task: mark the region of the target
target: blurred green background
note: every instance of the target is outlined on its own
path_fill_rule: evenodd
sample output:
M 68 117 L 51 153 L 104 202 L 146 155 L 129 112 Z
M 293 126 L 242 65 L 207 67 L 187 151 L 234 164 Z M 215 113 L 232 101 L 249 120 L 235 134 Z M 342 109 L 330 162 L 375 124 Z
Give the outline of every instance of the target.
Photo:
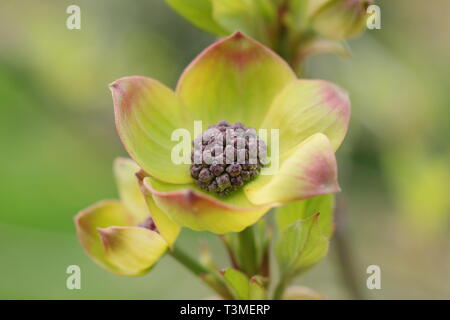
M 2 0 L 0 4 L 0 264 L 0 298 L 54 299 L 109 298 L 138 299 L 193 299 L 210 297 L 212 293 L 169 257 L 165 257 L 150 274 L 133 279 L 111 275 L 96 265 L 85 255 L 76 238 L 72 218 L 79 210 L 101 199 L 117 197 L 111 169 L 113 158 L 126 155 L 114 129 L 111 97 L 107 85 L 119 77 L 130 75 L 142 75 L 156 78 L 173 87 L 184 67 L 205 47 L 216 39 L 192 26 L 177 15 L 161 0 L 122 1 L 118 0 L 26 1 Z M 381 299 L 450 298 L 450 153 L 449 146 L 450 124 L 450 80 L 449 1 L 379 0 L 382 13 L 382 29 L 370 31 L 351 41 L 352 57 L 346 60 L 333 56 L 318 56 L 308 62 L 306 70 L 308 77 L 329 79 L 348 89 L 352 100 L 353 116 L 348 139 L 338 153 L 341 185 L 346 205 L 346 231 L 351 241 L 357 266 L 356 275 L 365 289 L 367 265 L 380 265 L 382 272 L 382 290 L 364 290 L 366 298 Z M 335 247 L 327 258 L 296 282 L 312 287 L 331 299 L 349 299 L 336 265 Z M 201 240 L 212 243 L 214 253 L 225 265 L 224 252 L 216 238 L 206 233 L 196 233 L 185 230 L 177 243 L 193 253 Z M 82 289 L 70 291 L 66 287 L 66 267 L 72 264 L 80 265 L 82 272 Z M 71 3 L 81 6 L 82 30 L 68 30 L 66 9 Z

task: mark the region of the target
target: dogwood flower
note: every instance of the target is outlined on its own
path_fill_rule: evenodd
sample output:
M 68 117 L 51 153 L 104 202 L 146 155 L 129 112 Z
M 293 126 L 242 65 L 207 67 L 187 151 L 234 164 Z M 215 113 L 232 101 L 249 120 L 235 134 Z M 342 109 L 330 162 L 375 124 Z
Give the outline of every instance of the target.
M 186 69 L 179 80 L 175 92 L 155 79 L 138 76 L 122 78 L 111 84 L 117 130 L 128 153 L 142 170 L 139 182 L 153 217 L 159 216 L 172 224 L 197 230 L 205 230 L 220 234 L 240 231 L 256 222 L 271 208 L 321 195 L 339 191 L 335 153 L 346 134 L 350 113 L 350 104 L 347 94 L 335 85 L 326 81 L 297 79 L 292 69 L 277 55 L 264 45 L 238 32 L 205 49 Z M 183 127 L 194 137 L 194 121 L 200 121 L 208 126 L 222 126 L 241 123 L 244 128 L 279 130 L 279 169 L 272 175 L 253 174 L 252 179 L 243 183 L 237 182 L 232 192 L 221 194 L 210 191 L 224 190 L 245 167 L 219 170 L 217 177 L 211 168 L 198 179 L 200 172 L 192 172 L 190 163 L 179 164 L 172 161 L 172 150 L 176 142 L 172 141 L 172 132 Z M 165 230 L 158 225 L 158 218 L 154 221 L 163 239 Z M 273 141 L 264 141 L 270 151 Z M 213 178 L 216 184 L 209 190 Z
M 119 158 L 114 162 L 114 170 L 121 200 L 105 200 L 97 203 L 79 213 L 75 218 L 77 234 L 82 246 L 92 259 L 110 272 L 121 275 L 134 276 L 140 275 L 148 271 L 161 257 L 177 238 L 180 228 L 172 222 L 151 202 L 146 204 L 141 192 L 135 175 L 140 169 L 132 160 Z

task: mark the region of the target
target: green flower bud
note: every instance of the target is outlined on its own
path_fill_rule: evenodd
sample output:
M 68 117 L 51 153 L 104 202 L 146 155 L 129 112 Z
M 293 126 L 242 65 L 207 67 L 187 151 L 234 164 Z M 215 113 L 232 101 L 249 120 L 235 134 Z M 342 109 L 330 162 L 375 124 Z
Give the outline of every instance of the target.
M 356 35 L 362 32 L 366 25 L 367 11 L 368 6 L 372 3 L 372 0 L 330 0 L 317 9 L 312 15 L 311 20 L 312 28 L 318 33 L 324 37 L 336 40 L 342 40 Z

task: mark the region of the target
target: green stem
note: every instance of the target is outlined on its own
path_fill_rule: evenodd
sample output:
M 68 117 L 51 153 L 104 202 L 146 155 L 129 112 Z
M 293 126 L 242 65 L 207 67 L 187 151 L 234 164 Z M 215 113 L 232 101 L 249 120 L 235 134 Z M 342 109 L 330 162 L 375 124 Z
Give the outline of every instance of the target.
M 286 277 L 282 277 L 276 287 L 274 291 L 273 298 L 273 300 L 280 300 L 282 299 L 287 285 L 288 285 L 289 281 Z
M 195 275 L 198 277 L 212 289 L 216 292 L 223 298 L 228 300 L 233 298 L 233 296 L 224 282 L 222 278 L 217 275 L 214 271 L 207 268 L 191 257 L 178 247 L 174 247 L 170 252 L 171 256 Z
M 276 52 L 282 57 L 286 60 L 287 56 L 286 47 L 286 33 L 287 31 L 284 20 L 285 19 L 285 15 L 288 9 L 288 0 L 284 0 L 279 3 L 277 10 L 277 17 L 274 28 L 275 32 L 274 31 L 275 37 L 273 43 L 273 47 Z
M 213 271 L 207 268 L 194 259 L 177 247 L 175 247 L 170 251 L 170 255 L 177 261 L 198 277 L 212 289 L 219 294 L 222 298 L 227 299 L 233 299 L 233 295 L 229 291 L 226 285 L 222 279 Z
M 181 264 L 193 273 L 194 275 L 199 276 L 206 275 L 211 273 L 212 272 L 202 265 L 197 261 L 188 255 L 179 248 L 178 247 L 174 247 L 173 249 L 169 251 L 170 255 Z
M 241 264 L 240 266 L 246 274 L 250 277 L 258 273 L 258 263 L 256 253 L 256 247 L 254 231 L 252 225 L 244 230 L 238 233 L 238 237 L 240 249 L 240 258 Z
M 219 237 L 224 245 L 225 248 L 229 258 L 231 266 L 235 269 L 239 269 L 239 266 L 234 252 L 233 251 L 232 247 L 230 245 L 229 241 L 226 237 L 225 235 L 220 235 Z

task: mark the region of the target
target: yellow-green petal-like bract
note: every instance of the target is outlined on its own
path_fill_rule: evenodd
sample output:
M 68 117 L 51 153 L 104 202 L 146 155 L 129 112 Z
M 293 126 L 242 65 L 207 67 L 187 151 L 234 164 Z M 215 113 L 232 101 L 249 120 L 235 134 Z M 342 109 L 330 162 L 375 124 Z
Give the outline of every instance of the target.
M 173 91 L 158 81 L 143 77 L 126 77 L 115 81 L 110 85 L 114 103 L 117 129 L 124 145 L 130 155 L 146 172 L 162 180 L 173 183 L 185 183 L 190 181 L 188 165 L 175 165 L 171 160 L 171 148 L 175 143 L 171 142 L 172 132 L 179 128 L 188 128 L 192 123 L 186 109 Z
M 282 155 L 293 148 L 307 138 L 316 133 L 322 133 L 326 135 L 330 141 L 334 151 L 338 149 L 346 134 L 349 122 L 350 114 L 350 103 L 347 93 L 332 83 L 322 80 L 296 80 L 287 85 L 276 97 L 262 125 L 263 128 L 276 128 L 280 130 L 280 154 Z
M 207 230 L 215 233 L 222 234 L 233 232 L 239 232 L 248 226 L 254 224 L 265 213 L 271 208 L 268 206 L 256 206 L 249 201 L 242 192 L 238 192 L 222 200 L 207 194 L 201 191 L 193 185 L 179 186 L 181 185 L 170 185 L 149 177 L 144 180 L 144 186 L 148 190 L 157 206 L 163 210 L 174 222 L 198 231 L 202 231 Z
M 122 204 L 116 200 L 105 200 L 91 206 L 79 212 L 75 218 L 75 224 L 79 241 L 86 252 L 94 261 L 112 273 L 121 274 L 126 274 L 126 271 L 122 270 L 117 266 L 108 261 L 105 255 L 104 247 L 99 232 L 98 234 L 97 228 L 105 228 L 112 225 L 119 226 L 125 226 L 131 224 L 132 218 Z
M 110 227 L 97 229 L 101 236 L 105 251 L 105 259 L 127 275 L 140 275 L 147 271 L 157 262 L 167 249 L 167 244 L 163 238 L 156 232 L 145 228 L 134 226 L 129 227 L 125 226 L 114 226 Z
M 117 158 L 114 162 L 113 169 L 120 198 L 122 203 L 133 217 L 133 223 L 136 224 L 140 223 L 148 217 L 148 209 L 139 187 L 137 179 L 135 175 L 140 169 L 133 160 L 122 158 Z
M 280 90 L 296 79 L 294 72 L 281 58 L 268 48 L 238 32 L 231 36 L 214 44 L 202 52 L 186 69 L 180 78 L 176 91 L 194 120 L 202 120 L 206 125 L 214 124 L 220 120 L 227 120 L 231 122 L 241 122 L 250 127 L 259 128 L 263 119 L 270 107 L 273 100 Z
M 337 181 L 337 168 L 336 161 L 333 150 L 329 141 L 325 135 L 321 133 L 317 133 L 304 141 L 287 154 L 277 173 L 271 176 L 263 176 L 255 180 L 244 187 L 247 197 L 255 204 L 260 205 L 264 205 L 276 203 L 281 204 L 286 203 L 291 201 L 302 200 L 319 195 L 338 192 L 340 190 Z

